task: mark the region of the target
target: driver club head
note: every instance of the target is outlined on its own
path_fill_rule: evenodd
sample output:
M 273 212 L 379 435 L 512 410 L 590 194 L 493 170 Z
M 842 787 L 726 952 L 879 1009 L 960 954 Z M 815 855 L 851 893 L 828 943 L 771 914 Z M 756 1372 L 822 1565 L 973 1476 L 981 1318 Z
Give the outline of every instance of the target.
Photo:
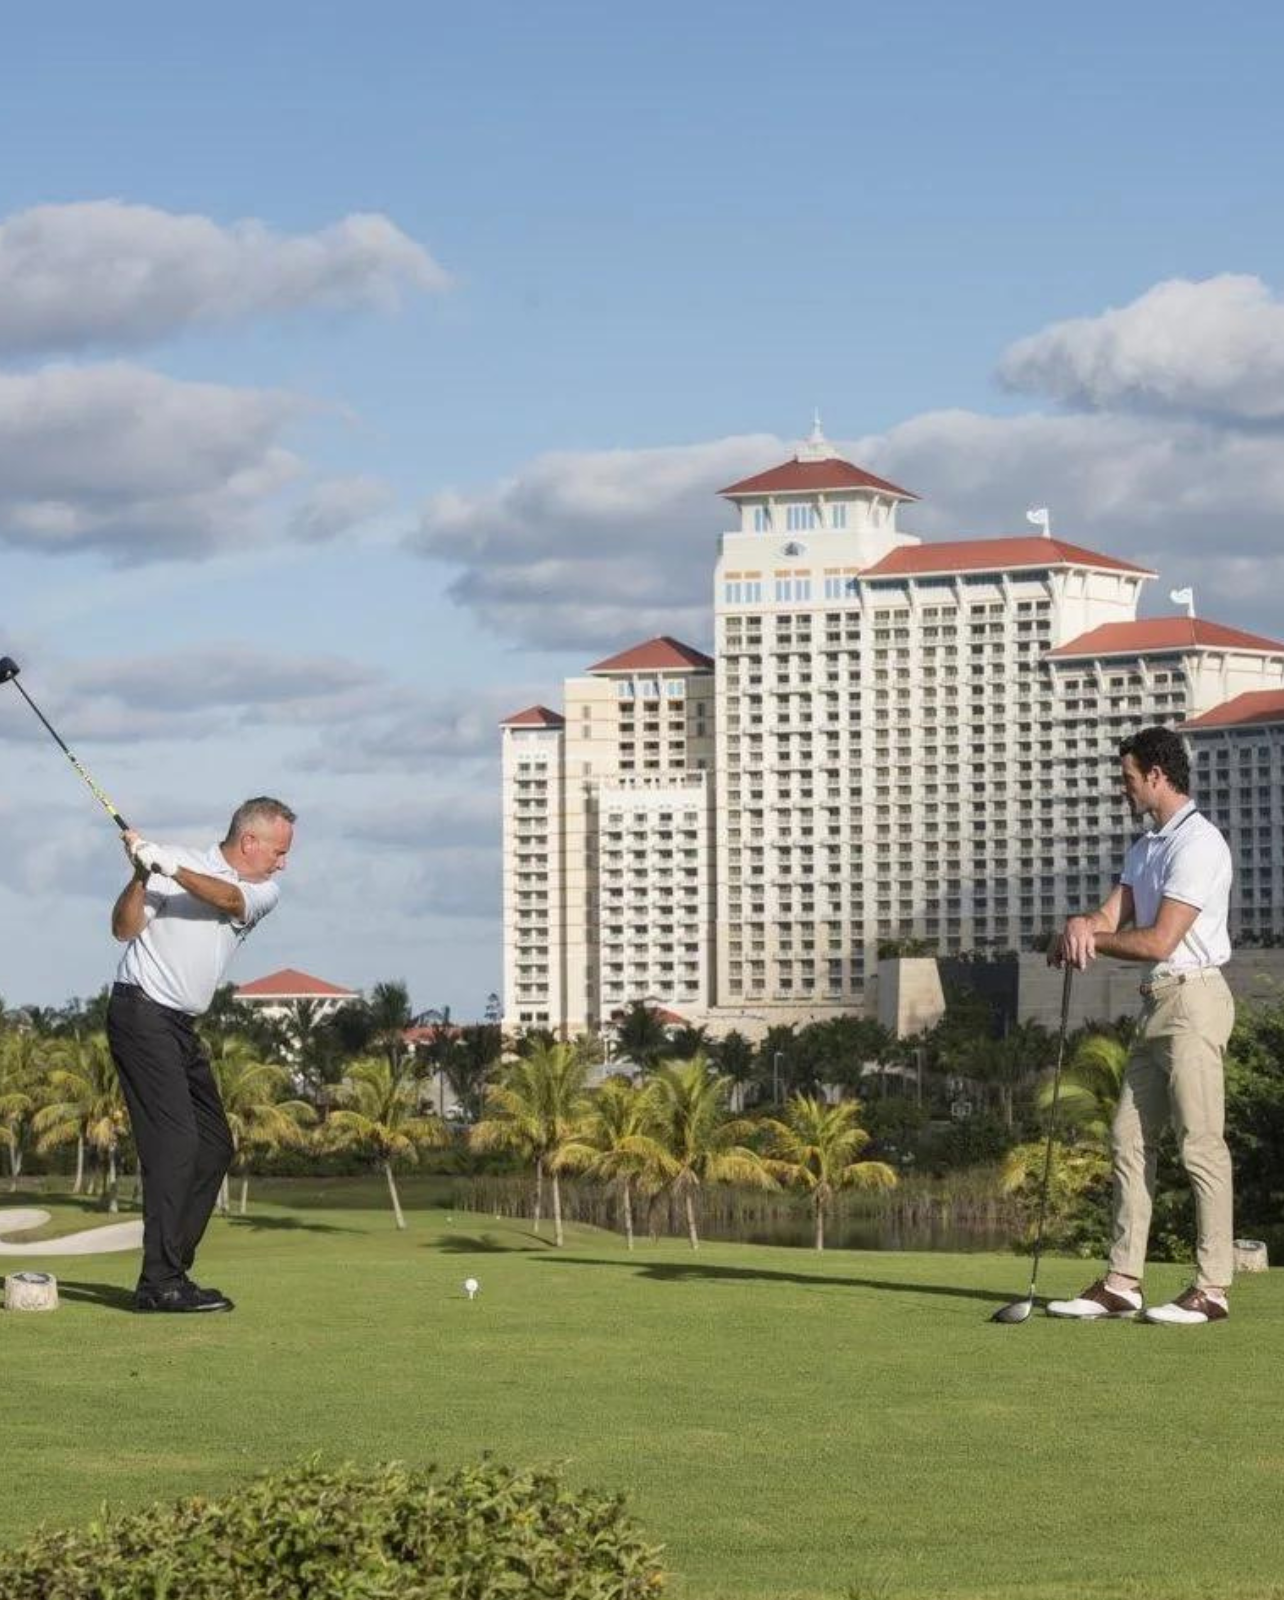
M 0 660 L 0 683 L 5 683 L 17 677 L 20 670 L 18 664 L 10 656 L 2 656 Z
M 1002 1307 L 993 1314 L 991 1321 L 1002 1324 L 1013 1324 L 1022 1323 L 1028 1319 L 1032 1313 L 1034 1304 L 1033 1297 L 1027 1297 L 1010 1303 Z

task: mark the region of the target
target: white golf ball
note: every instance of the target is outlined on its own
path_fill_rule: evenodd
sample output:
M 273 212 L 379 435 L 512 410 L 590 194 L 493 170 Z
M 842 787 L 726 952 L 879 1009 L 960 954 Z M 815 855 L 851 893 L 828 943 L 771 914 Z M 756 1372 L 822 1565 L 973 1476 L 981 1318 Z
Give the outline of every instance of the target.
M 463 1286 L 470 1299 L 478 1292 L 480 1286 L 478 1280 L 470 1277 L 465 1281 Z

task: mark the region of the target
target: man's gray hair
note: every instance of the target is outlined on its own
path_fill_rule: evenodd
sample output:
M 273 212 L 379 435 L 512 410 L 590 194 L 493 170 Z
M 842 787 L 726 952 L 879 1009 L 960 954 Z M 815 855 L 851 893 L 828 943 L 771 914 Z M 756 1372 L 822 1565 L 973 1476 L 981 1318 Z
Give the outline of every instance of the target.
M 225 844 L 234 844 L 243 834 L 253 830 L 254 823 L 279 820 L 293 824 L 296 820 L 296 813 L 287 805 L 278 799 L 268 796 L 257 796 L 243 802 L 234 812 L 229 824 Z

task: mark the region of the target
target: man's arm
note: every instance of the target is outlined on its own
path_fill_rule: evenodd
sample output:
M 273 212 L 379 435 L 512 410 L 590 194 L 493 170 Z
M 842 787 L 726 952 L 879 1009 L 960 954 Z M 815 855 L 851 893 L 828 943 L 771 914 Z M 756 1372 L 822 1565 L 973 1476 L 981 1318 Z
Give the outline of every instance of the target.
M 135 830 L 128 830 L 123 835 L 122 840 L 125 852 L 133 868 L 133 875 L 114 903 L 111 916 L 111 931 L 114 938 L 121 942 L 128 942 L 139 935 L 146 926 L 146 885 L 149 874 L 147 870 L 133 860 L 133 850 L 140 837 Z
M 1069 963 L 1082 971 L 1097 954 L 1105 953 L 1102 939 L 1122 937 L 1118 931 L 1134 921 L 1135 909 L 1131 887 L 1121 883 L 1116 885 L 1107 899 L 1097 911 L 1069 917 L 1061 934 L 1054 941 L 1049 950 L 1049 964 L 1059 967 Z
M 111 917 L 111 931 L 114 938 L 121 942 L 128 942 L 142 933 L 146 925 L 146 883 L 148 874 L 140 868 L 118 896 L 113 906 Z
M 1199 908 L 1178 900 L 1165 897 L 1161 901 L 1155 923 L 1149 927 L 1107 932 L 1096 936 L 1096 953 L 1125 960 L 1147 962 L 1165 961 L 1172 956 L 1199 915 Z
M 238 884 L 188 869 L 180 866 L 172 876 L 179 886 L 200 900 L 231 916 L 236 921 L 245 921 L 247 910 L 244 894 Z

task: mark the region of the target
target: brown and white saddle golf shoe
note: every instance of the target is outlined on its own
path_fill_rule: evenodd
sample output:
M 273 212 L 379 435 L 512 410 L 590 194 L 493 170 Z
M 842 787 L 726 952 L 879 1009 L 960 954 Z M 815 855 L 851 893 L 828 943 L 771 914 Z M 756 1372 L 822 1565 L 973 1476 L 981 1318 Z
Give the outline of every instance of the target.
M 1048 1302 L 1047 1311 L 1051 1316 L 1075 1320 L 1133 1319 L 1144 1310 L 1144 1301 L 1140 1290 L 1119 1291 L 1108 1288 L 1104 1277 L 1095 1281 L 1075 1299 Z

